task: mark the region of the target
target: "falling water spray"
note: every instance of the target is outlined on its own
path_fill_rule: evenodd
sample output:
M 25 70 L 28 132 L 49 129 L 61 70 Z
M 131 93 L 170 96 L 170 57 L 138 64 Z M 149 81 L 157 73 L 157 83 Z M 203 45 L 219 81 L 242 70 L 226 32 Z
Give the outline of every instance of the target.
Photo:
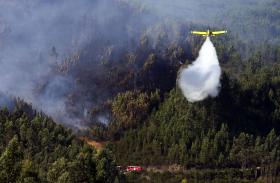
M 189 102 L 195 102 L 203 100 L 209 96 L 211 97 L 215 97 L 218 95 L 220 86 L 221 69 L 219 63 L 215 47 L 214 46 L 209 37 L 207 37 L 199 52 L 198 58 L 189 66 L 181 70 L 179 75 L 178 82 L 183 94 Z

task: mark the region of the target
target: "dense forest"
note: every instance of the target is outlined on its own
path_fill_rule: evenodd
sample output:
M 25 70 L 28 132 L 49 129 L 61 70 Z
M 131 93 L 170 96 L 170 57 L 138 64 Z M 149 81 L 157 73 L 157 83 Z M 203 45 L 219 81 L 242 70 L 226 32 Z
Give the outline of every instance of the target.
M 29 84 L 25 86 L 26 74 L 21 82 L 11 81 L 13 87 L 1 89 L 9 85 L 7 80 L 0 87 L 0 182 L 75 182 L 192 182 L 263 182 L 280 182 L 280 77 L 279 10 L 280 4 L 277 0 L 245 1 L 193 1 L 183 2 L 176 0 L 173 5 L 164 0 L 156 7 L 153 1 L 142 1 L 113 0 L 106 2 L 84 0 L 98 17 L 84 16 L 78 24 L 80 29 L 86 29 L 90 35 L 77 31 L 80 37 L 86 37 L 87 41 L 77 48 L 74 42 L 70 53 L 63 53 L 61 47 L 54 44 L 49 47 L 45 56 L 43 52 L 29 55 L 30 62 L 24 64 L 31 66 L 40 63 L 34 70 L 42 72 L 47 64 L 47 73 L 32 76 L 32 88 L 25 91 Z M 220 94 L 215 98 L 208 98 L 202 102 L 191 103 L 186 100 L 177 84 L 177 75 L 197 57 L 204 38 L 189 35 L 191 30 L 206 30 L 210 25 L 212 29 L 228 28 L 228 35 L 211 38 L 216 48 L 222 71 Z M 144 167 L 143 172 L 123 174 L 117 170 L 117 166 L 138 165 Z M 24 5 L 29 11 L 44 6 L 54 6 L 55 2 L 50 0 L 42 4 L 27 0 Z M 0 42 L 9 44 L 6 37 L 12 30 L 5 29 L 0 13 Z M 84 138 L 102 142 L 106 141 L 106 146 L 98 150 L 80 139 Z M 62 101 L 65 108 L 57 111 L 57 105 Z M 186 11 L 174 12 L 174 8 L 186 8 Z M 14 6 L 18 1 L 12 1 L 6 7 Z M 112 12 L 105 14 L 108 3 Z M 206 10 L 200 17 L 198 12 L 201 8 Z M 4 63 L 5 56 L 1 56 L 0 65 Z M 101 18 L 96 7 L 101 7 Z M 58 26 L 58 30 L 64 29 L 63 24 Z M 25 39 L 17 36 L 20 41 Z M 27 97 L 21 93 L 28 93 Z
M 117 170 L 114 158 L 111 151 L 106 150 L 97 152 L 97 151 L 79 139 L 69 130 L 53 122 L 53 120 L 41 113 L 38 113 L 22 101 L 18 100 L 13 102 L 14 107 L 11 113 L 7 108 L 0 109 L 0 134 L 1 138 L 0 149 L 0 182 L 12 183 L 15 182 L 21 183 L 56 182 L 60 183 L 65 182 L 110 182 L 118 181 L 122 179 Z
M 179 89 L 175 89 L 170 92 L 163 103 L 142 123 L 141 127 L 127 131 L 121 139 L 111 147 L 115 153 L 119 164 L 138 164 L 146 166 L 154 165 L 155 166 L 176 164 L 186 168 L 207 169 L 219 169 L 224 170 L 230 168 L 234 171 L 245 170 L 250 170 L 249 173 L 253 179 L 257 167 L 261 167 L 261 175 L 274 177 L 278 176 L 280 154 L 279 153 L 280 144 L 279 127 L 279 90 L 277 87 L 279 84 L 279 67 L 276 67 L 272 70 L 262 69 L 253 74 L 245 74 L 240 77 L 240 81 L 231 80 L 225 75 L 223 76 L 221 93 L 216 99 L 208 99 L 199 103 L 188 103 L 181 93 Z M 142 114 L 146 114 L 144 110 Z

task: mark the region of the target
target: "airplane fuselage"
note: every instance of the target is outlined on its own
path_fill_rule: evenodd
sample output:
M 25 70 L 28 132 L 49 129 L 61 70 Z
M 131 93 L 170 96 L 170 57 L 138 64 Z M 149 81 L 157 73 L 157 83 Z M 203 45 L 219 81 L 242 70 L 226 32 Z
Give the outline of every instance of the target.
M 208 28 L 207 33 L 208 34 L 204 36 L 208 37 L 215 36 L 212 31 L 211 32 Z

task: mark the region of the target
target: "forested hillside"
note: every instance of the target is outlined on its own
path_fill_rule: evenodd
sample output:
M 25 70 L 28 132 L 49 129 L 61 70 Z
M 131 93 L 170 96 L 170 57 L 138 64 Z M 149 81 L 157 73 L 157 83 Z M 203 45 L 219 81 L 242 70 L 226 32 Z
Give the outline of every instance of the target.
M 171 0 L 136 0 L 70 0 L 52 1 L 15 0 L 0 2 L 0 74 L 0 182 L 75 182 L 187 182 L 280 182 L 280 35 L 280 3 L 276 0 L 221 1 L 215 0 Z M 193 30 L 207 30 L 210 25 L 211 30 L 228 29 L 228 34 L 211 38 L 216 49 L 222 72 L 220 94 L 215 98 L 208 98 L 202 102 L 191 103 L 186 100 L 177 84 L 178 75 L 182 69 L 188 67 L 197 57 L 204 38 L 189 34 Z M 116 166 L 139 165 L 146 169 L 141 173 L 121 174 Z M 107 146 L 100 150 L 91 147 L 78 138 L 100 141 Z M 19 99 L 10 99 L 10 95 Z
M 146 121 L 143 126 L 142 130 L 137 129 L 137 135 L 134 130 L 128 132 L 124 142 L 129 143 L 130 140 L 137 140 L 139 137 L 140 143 L 133 142 L 125 148 L 118 145 L 121 149 L 125 150 L 133 144 L 137 150 L 141 149 L 146 142 L 154 142 L 158 145 L 162 144 L 161 146 L 163 152 L 167 152 L 164 147 L 169 148 L 173 145 L 179 144 L 180 139 L 184 140 L 183 144 L 189 144 L 190 147 L 181 149 L 191 150 L 191 145 L 195 143 L 194 140 L 203 135 L 217 134 L 221 131 L 227 136 L 244 132 L 258 136 L 266 135 L 273 129 L 279 132 L 279 104 L 279 90 L 275 88 L 278 82 L 279 76 L 272 77 L 268 77 L 270 71 L 264 71 L 255 75 L 255 79 L 251 77 L 250 80 L 246 80 L 239 82 L 228 79 L 226 75 L 223 76 L 222 89 L 219 97 L 198 103 L 191 103 L 187 102 L 178 89 L 172 90 L 164 102 L 160 106 Z M 155 157 L 151 156 L 151 160 L 156 161 Z M 127 154 L 135 155 L 138 153 L 128 153 Z M 177 154 L 186 155 L 186 153 L 179 153 Z M 160 162 L 165 163 L 162 159 Z M 163 142 L 164 138 L 167 142 Z M 135 152 L 133 148 L 131 152 Z M 161 156 L 154 155 L 159 158 Z
M 236 70 L 229 75 L 235 74 L 242 66 L 240 56 L 248 58 L 258 52 L 265 57 L 270 56 L 269 62 L 277 61 L 280 52 L 277 46 L 279 30 L 277 17 L 279 17 L 277 9 L 279 2 L 275 0 L 261 1 L 208 1 L 187 1 L 177 0 L 173 2 L 164 0 L 159 3 L 155 1 L 136 1 L 139 5 L 123 0 L 118 1 L 84 0 L 80 3 L 74 0 L 57 2 L 50 0 L 42 2 L 30 0 L 22 1 L 1 1 L 0 28 L 1 54 L 1 70 L 3 77 L 10 80 L 1 85 L 1 91 L 26 100 L 58 121 L 69 126 L 83 128 L 98 123 L 107 123 L 111 121 L 111 116 L 106 104 L 120 92 L 124 92 L 128 90 L 153 90 L 160 89 L 162 93 L 167 92 L 174 87 L 178 70 L 183 63 L 188 64 L 194 60 L 203 41 L 199 38 L 190 36 L 191 30 L 219 29 L 227 29 L 229 34 L 224 37 L 213 40 L 218 52 L 220 62 L 227 65 L 226 69 Z M 11 48 L 19 51 L 13 52 Z M 62 7 L 66 11 L 61 11 Z
M 258 68 L 252 70 L 252 65 L 246 67 L 238 80 L 229 78 L 226 73 L 222 77 L 222 88 L 218 97 L 214 99 L 208 99 L 202 102 L 196 103 L 189 103 L 182 95 L 180 90 L 176 88 L 171 91 L 166 98 L 154 112 L 142 122 L 138 128 L 127 131 L 119 141 L 111 146 L 119 164 L 137 164 L 150 166 L 171 165 L 176 164 L 186 168 L 207 169 L 219 169 L 223 170 L 232 168 L 228 172 L 234 172 L 234 169 L 239 170 L 251 170 L 246 174 L 251 175 L 251 179 L 254 179 L 254 171 L 257 167 L 261 167 L 261 176 L 271 176 L 273 181 L 279 175 L 280 143 L 279 104 L 280 100 L 279 91 L 279 66 Z M 212 178 L 207 177 L 206 172 L 205 177 L 209 182 Z M 127 108 L 128 112 L 132 108 Z M 146 114 L 143 110 L 141 114 Z M 239 178 L 244 177 L 241 174 Z M 233 181 L 235 177 L 231 177 Z
M 256 43 L 261 44 L 265 42 L 273 44 L 279 44 L 279 31 L 280 33 L 279 10 L 280 2 L 277 0 L 249 0 L 245 1 L 239 0 L 232 1 L 228 0 L 221 1 L 217 0 L 176 0 L 172 1 L 166 0 L 159 2 L 155 0 L 121 0 L 138 7 L 150 10 L 163 19 L 170 19 L 174 22 L 192 22 L 196 24 L 213 27 L 224 28 L 228 29 L 232 34 L 239 37 L 244 41 L 252 44 Z
M 58 182 L 60 183 L 65 182 L 106 182 L 110 183 L 121 179 L 118 175 L 115 162 L 111 152 L 106 150 L 99 152 L 78 139 L 75 136 L 71 131 L 66 129 L 60 125 L 54 123 L 51 118 L 47 117 L 41 113 L 37 113 L 21 101 L 17 101 L 12 113 L 6 108 L 1 108 L 0 115 L 0 182 L 11 183 L 16 182 L 21 183 Z

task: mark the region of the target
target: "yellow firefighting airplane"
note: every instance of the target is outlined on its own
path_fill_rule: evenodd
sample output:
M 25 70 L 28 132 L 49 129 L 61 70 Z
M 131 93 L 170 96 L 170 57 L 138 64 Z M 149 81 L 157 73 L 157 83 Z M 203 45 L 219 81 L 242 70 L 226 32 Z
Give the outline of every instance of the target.
M 220 31 L 210 31 L 210 29 L 209 29 L 205 32 L 195 31 L 191 31 L 191 33 L 196 35 L 200 35 L 204 37 L 207 37 L 214 36 L 227 33 L 227 31 L 226 30 Z

